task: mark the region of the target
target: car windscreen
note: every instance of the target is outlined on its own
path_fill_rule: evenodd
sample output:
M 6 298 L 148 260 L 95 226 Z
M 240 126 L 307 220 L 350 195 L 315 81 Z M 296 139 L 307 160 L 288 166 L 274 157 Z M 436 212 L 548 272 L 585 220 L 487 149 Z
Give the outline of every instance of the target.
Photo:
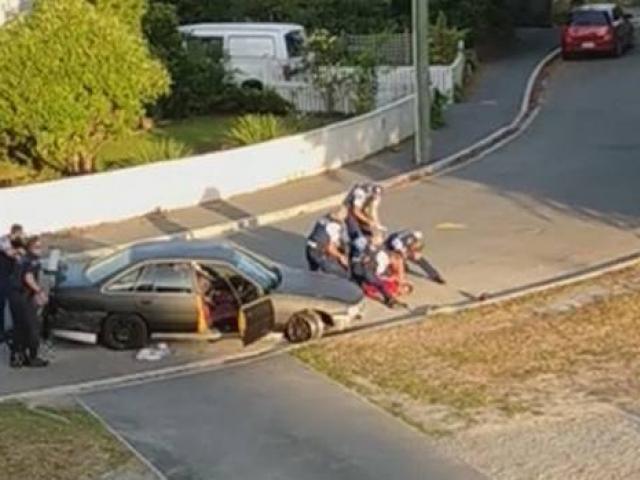
M 290 58 L 296 58 L 304 56 L 305 40 L 302 30 L 296 30 L 290 32 L 285 35 L 285 38 L 288 56 Z
M 280 276 L 278 270 L 274 267 L 270 267 L 264 264 L 257 259 L 243 252 L 237 252 L 234 256 L 234 266 L 244 275 L 258 284 L 265 291 L 273 290 L 280 282 Z
M 609 20 L 608 16 L 606 12 L 593 10 L 594 11 L 580 11 L 572 12 L 570 16 L 568 24 L 571 26 L 605 26 L 609 24 Z
M 89 264 L 85 272 L 85 274 L 91 283 L 96 283 L 108 278 L 117 272 L 127 267 L 131 262 L 131 251 L 127 249 L 128 250 L 123 250 L 103 259 L 96 260 Z

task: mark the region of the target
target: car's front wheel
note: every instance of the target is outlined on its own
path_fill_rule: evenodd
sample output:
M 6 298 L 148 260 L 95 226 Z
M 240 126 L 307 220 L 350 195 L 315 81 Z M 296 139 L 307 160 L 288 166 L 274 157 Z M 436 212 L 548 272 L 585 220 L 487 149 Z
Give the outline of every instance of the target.
M 321 317 L 317 313 L 309 311 L 303 311 L 293 315 L 286 325 L 284 334 L 286 339 L 292 343 L 302 343 L 319 338 L 323 335 L 324 329 L 324 324 Z
M 143 319 L 136 315 L 130 315 L 114 314 L 106 318 L 103 324 L 101 335 L 102 343 L 109 348 L 116 350 L 127 350 L 141 348 L 146 345 L 148 338 L 148 333 L 147 326 Z

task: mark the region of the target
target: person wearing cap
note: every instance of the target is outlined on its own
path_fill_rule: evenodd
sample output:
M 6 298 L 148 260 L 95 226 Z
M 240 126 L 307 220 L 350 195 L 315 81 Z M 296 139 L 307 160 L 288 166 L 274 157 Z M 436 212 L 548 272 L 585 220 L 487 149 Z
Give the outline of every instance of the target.
M 386 307 L 407 306 L 397 298 L 400 292 L 398 281 L 389 275 L 390 269 L 390 258 L 384 244 L 382 235 L 375 231 L 371 238 L 361 236 L 352 242 L 351 253 L 351 268 L 352 278 L 363 290 L 366 295 L 372 298 L 381 298 Z
M 344 201 L 344 206 L 348 209 L 347 226 L 349 234 L 352 241 L 363 235 L 369 237 L 373 235 L 374 231 L 382 229 L 379 220 L 378 212 L 383 192 L 383 186 L 373 183 L 355 184 L 347 195 Z
M 418 266 L 430 280 L 443 285 L 446 283 L 441 275 L 427 260 L 423 255 L 424 245 L 424 236 L 421 231 L 413 230 L 402 230 L 390 234 L 387 238 L 385 242 L 387 249 L 400 259 L 396 264 L 400 270 L 399 277 L 401 282 L 410 285 L 406 281 L 406 264 L 409 262 Z
M 40 343 L 40 328 L 39 311 L 48 301 L 47 295 L 42 288 L 39 282 L 40 278 L 42 247 L 39 237 L 31 237 L 26 242 L 26 254 L 20 257 L 11 279 L 11 287 L 9 300 L 14 327 L 11 351 L 10 366 L 15 369 L 23 366 L 32 367 L 47 367 L 48 362 L 38 356 Z
M 344 278 L 348 278 L 349 274 L 349 262 L 346 254 L 348 249 L 348 236 L 345 223 L 347 216 L 347 212 L 346 208 L 342 207 L 337 210 L 319 219 L 315 224 L 311 232 L 307 238 L 306 257 L 310 271 L 321 271 L 325 273 L 332 274 Z
M 0 237 L 0 344 L 8 339 L 8 325 L 6 324 L 5 313 L 9 298 L 11 275 L 24 245 L 24 231 L 21 225 L 15 224 L 12 225 L 8 234 Z

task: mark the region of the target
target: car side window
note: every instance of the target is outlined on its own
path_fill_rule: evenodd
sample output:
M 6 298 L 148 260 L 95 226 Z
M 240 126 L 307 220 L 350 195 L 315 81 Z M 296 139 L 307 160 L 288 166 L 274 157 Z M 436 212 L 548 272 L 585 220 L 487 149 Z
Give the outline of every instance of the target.
M 241 304 L 244 305 L 252 302 L 256 300 L 260 297 L 260 291 L 254 283 L 248 280 L 231 268 L 227 266 L 223 266 L 218 264 L 219 265 L 203 265 L 210 274 L 215 272 L 215 276 L 222 279 L 231 286 L 234 294 Z
M 108 286 L 106 291 L 110 293 L 122 293 L 131 292 L 148 293 L 152 292 L 159 293 L 193 293 L 193 288 L 192 273 L 191 269 L 187 264 L 181 263 L 168 263 L 164 264 L 150 264 L 136 268 L 126 273 Z
M 157 293 L 193 293 L 193 287 L 192 271 L 188 264 L 181 263 L 168 263 L 164 264 L 156 264 L 153 273 L 153 291 Z
M 145 267 L 140 267 L 126 273 L 122 276 L 116 280 L 107 287 L 107 291 L 113 293 L 131 292 L 135 291 L 136 287 Z

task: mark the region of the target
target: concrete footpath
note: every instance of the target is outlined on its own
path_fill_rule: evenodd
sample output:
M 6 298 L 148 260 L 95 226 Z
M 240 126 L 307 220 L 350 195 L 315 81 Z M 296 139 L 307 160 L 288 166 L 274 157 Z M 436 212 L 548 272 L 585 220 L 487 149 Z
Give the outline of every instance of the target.
M 254 193 L 174 211 L 158 212 L 125 221 L 72 231 L 61 232 L 46 236 L 47 244 L 70 253 L 106 248 L 164 236 L 189 237 L 192 231 L 248 219 L 247 228 L 252 226 L 250 220 L 270 212 L 279 211 L 342 193 L 355 183 L 364 180 L 382 180 L 414 169 L 413 144 L 408 140 L 397 147 L 341 169 Z M 447 126 L 433 133 L 433 161 L 445 158 L 477 142 L 498 129 L 511 123 L 518 112 L 529 77 L 536 65 L 557 43 L 556 33 L 550 29 L 519 30 L 517 40 L 510 51 L 484 63 L 471 88 L 467 99 L 462 103 L 452 106 L 446 113 Z

